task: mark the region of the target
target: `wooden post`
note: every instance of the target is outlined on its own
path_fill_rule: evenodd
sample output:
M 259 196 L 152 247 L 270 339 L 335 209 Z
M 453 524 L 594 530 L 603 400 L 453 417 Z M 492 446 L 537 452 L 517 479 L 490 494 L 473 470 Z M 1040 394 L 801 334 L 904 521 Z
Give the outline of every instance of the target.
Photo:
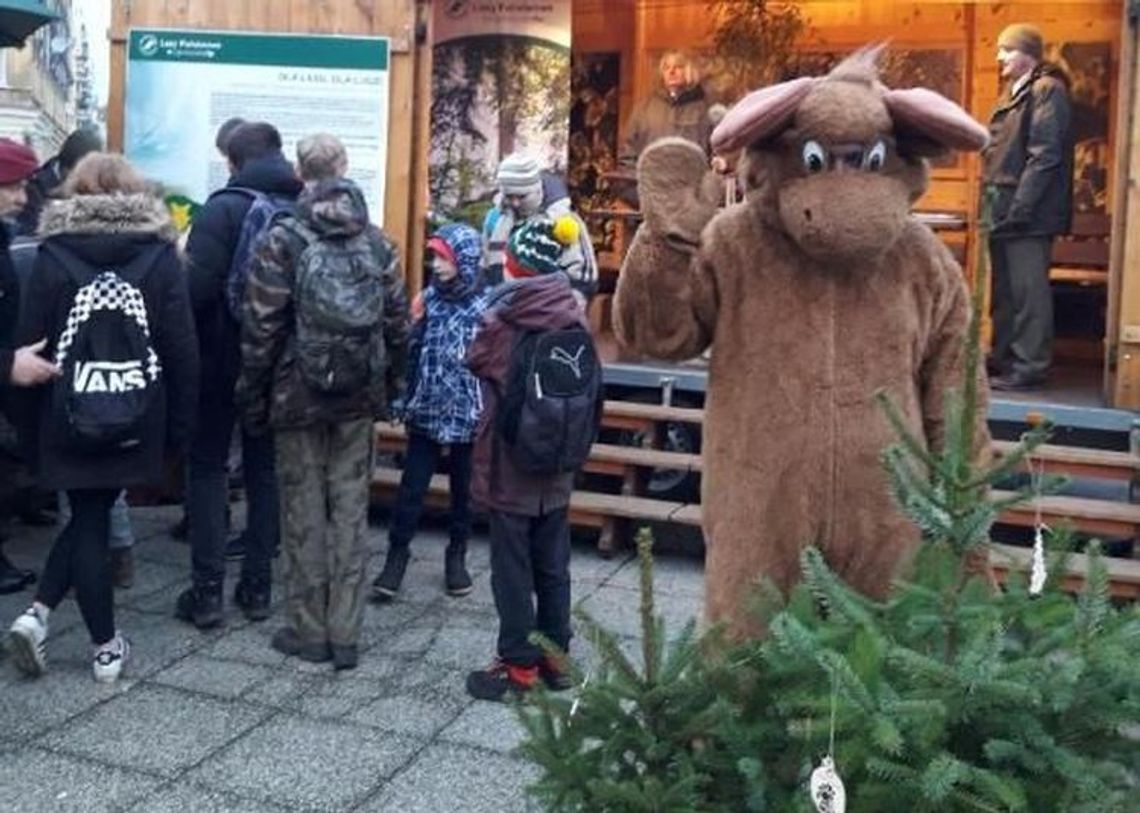
M 1113 221 L 1113 243 L 1110 291 L 1114 291 L 1109 312 L 1109 334 L 1115 344 L 1115 382 L 1109 377 L 1106 383 L 1113 384 L 1111 404 L 1117 408 L 1140 409 L 1140 113 L 1137 109 L 1137 91 L 1140 84 L 1140 60 L 1137 53 L 1138 20 L 1129 15 L 1130 3 L 1125 3 L 1122 13 L 1122 51 L 1118 116 L 1118 167 L 1122 168 L 1116 186 L 1116 202 Z
M 431 5 L 430 0 L 417 0 L 415 12 L 416 30 L 413 35 L 413 57 L 414 61 L 412 163 L 409 208 L 410 212 L 404 274 L 409 297 L 413 298 L 423 289 L 423 261 L 428 203 L 429 172 L 428 168 L 431 140 L 430 113 L 431 109 L 433 40 Z M 425 35 L 421 42 L 418 31 L 423 31 Z

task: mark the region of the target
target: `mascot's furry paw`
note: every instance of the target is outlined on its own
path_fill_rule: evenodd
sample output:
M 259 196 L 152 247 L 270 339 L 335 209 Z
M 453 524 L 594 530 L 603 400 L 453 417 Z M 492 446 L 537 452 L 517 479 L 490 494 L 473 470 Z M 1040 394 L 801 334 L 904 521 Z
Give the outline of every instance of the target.
M 642 153 L 637 167 L 639 196 L 646 227 L 653 233 L 662 237 L 674 248 L 689 252 L 695 251 L 702 230 L 717 212 L 718 204 L 724 200 L 723 178 L 710 168 L 704 152 L 695 144 L 682 138 L 664 138 L 650 144 Z

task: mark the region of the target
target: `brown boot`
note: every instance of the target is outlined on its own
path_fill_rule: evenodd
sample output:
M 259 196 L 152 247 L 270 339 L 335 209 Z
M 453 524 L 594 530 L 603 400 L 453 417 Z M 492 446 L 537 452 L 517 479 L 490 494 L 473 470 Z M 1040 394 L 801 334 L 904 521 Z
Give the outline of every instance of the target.
M 113 584 L 117 588 L 126 590 L 134 585 L 134 569 L 133 550 L 130 546 L 125 548 L 113 548 L 110 552 Z

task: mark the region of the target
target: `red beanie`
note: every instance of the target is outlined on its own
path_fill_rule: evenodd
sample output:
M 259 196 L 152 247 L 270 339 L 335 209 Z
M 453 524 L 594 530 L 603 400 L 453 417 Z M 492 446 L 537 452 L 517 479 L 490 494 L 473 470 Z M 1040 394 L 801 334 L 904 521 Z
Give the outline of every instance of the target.
M 38 168 L 38 160 L 34 152 L 29 148 L 10 139 L 0 137 L 0 185 L 12 184 L 26 179 Z

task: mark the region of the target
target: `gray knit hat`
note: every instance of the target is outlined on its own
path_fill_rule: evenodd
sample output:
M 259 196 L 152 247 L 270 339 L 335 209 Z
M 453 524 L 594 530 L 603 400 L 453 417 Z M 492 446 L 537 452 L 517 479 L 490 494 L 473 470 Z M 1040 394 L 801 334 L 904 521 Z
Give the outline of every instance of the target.
M 1032 25 L 1024 23 L 1017 23 L 1007 26 L 998 36 L 998 46 L 1022 52 L 1038 61 L 1042 61 L 1044 50 L 1043 37 L 1039 29 Z
M 522 153 L 514 153 L 504 158 L 499 165 L 496 177 L 496 182 L 504 194 L 526 194 L 541 186 L 541 168 L 538 162 L 533 156 Z

